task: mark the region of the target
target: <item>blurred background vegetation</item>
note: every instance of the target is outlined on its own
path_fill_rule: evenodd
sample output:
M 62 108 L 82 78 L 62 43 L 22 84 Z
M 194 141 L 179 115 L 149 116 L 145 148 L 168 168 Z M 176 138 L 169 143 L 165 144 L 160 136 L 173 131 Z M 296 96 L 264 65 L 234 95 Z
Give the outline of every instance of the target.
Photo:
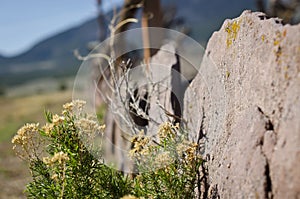
M 0 198 L 23 198 L 22 191 L 29 175 L 25 165 L 12 154 L 10 142 L 11 138 L 24 123 L 31 122 L 37 122 L 44 123 L 43 112 L 47 108 L 54 112 L 59 112 L 62 104 L 72 99 L 72 88 L 74 79 L 81 63 L 72 53 L 76 48 L 81 54 L 85 55 L 100 41 L 109 35 L 108 25 L 113 15 L 113 8 L 120 9 L 123 4 L 122 0 L 111 1 L 107 0 L 73 1 L 55 1 L 54 7 L 61 7 L 51 14 L 58 17 L 42 17 L 38 20 L 45 25 L 50 24 L 59 24 L 59 20 L 64 20 L 68 14 L 67 10 L 76 10 L 75 14 L 69 15 L 72 20 L 66 21 L 65 25 L 53 29 L 51 33 L 42 35 L 43 39 L 32 38 L 34 42 L 21 52 L 1 53 L 9 49 L 19 35 L 21 40 L 24 35 L 33 33 L 45 27 L 37 25 L 30 26 L 30 21 L 21 21 L 27 19 L 30 14 L 38 10 L 42 13 L 53 9 L 33 0 L 25 1 L 28 8 L 25 13 L 17 10 L 25 9 L 16 1 L 5 0 L 0 2 L 0 13 L 2 13 L 0 22 L 1 32 L 8 31 L 6 34 L 0 34 L 0 161 Z M 213 32 L 219 29 L 225 19 L 239 16 L 243 10 L 263 11 L 272 16 L 279 16 L 284 18 L 285 22 L 295 23 L 299 21 L 299 0 L 266 1 L 260 0 L 232 0 L 228 1 L 220 0 L 161 0 L 164 17 L 173 22 L 171 28 L 177 29 L 182 26 L 187 29 L 190 36 L 204 46 Z M 89 10 L 89 15 L 83 15 L 91 6 L 95 7 L 93 11 Z M 8 32 L 12 30 L 18 30 L 19 25 L 25 31 L 15 32 Z M 103 120 L 103 106 L 98 116 Z M 91 5 L 90 7 L 80 6 L 85 3 Z M 140 23 L 131 27 L 140 27 Z M 10 10 L 8 4 L 15 8 Z M 60 14 L 65 11 L 65 15 Z

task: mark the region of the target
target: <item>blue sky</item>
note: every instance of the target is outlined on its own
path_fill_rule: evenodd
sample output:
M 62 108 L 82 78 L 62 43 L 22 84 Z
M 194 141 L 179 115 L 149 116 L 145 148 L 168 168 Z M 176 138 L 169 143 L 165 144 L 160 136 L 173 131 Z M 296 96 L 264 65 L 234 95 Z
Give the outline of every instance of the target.
M 17 0 L 0 0 L 0 55 L 11 56 L 24 52 L 36 43 L 46 38 L 59 32 L 81 23 L 88 19 L 96 16 L 97 11 L 96 0 Z M 103 0 L 105 10 L 109 9 L 111 5 L 120 4 L 123 0 Z

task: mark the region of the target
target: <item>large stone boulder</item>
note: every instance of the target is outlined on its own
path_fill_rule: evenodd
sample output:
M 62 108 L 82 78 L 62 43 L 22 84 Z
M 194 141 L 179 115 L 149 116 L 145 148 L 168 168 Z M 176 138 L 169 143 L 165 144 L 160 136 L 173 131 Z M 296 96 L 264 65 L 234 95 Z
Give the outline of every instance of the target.
M 202 196 L 210 198 L 300 198 L 300 25 L 282 25 L 279 19 L 268 19 L 263 13 L 244 11 L 240 17 L 230 20 L 226 20 L 220 30 L 214 33 L 209 41 L 200 71 L 187 90 L 185 97 L 185 111 L 184 116 L 187 120 L 191 138 L 202 143 L 207 170 L 204 174 L 206 178 Z

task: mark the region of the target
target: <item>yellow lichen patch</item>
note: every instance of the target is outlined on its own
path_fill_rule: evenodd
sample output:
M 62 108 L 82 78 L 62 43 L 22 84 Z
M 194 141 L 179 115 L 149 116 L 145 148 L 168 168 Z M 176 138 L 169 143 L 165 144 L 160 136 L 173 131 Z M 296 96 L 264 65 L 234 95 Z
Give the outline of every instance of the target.
M 282 62 L 282 57 L 284 53 L 283 53 L 281 45 L 282 40 L 283 40 L 287 33 L 286 34 L 286 30 L 281 31 L 283 32 L 279 31 L 276 31 L 276 35 L 274 39 L 274 42 L 273 43 L 276 49 L 274 51 L 276 59 L 276 61 L 280 66 Z
M 274 45 L 275 46 L 279 45 L 282 39 L 282 35 L 281 32 L 277 31 L 276 34 L 276 38 L 275 38 L 273 43 Z
M 226 78 L 227 80 L 230 76 L 230 72 L 228 71 L 226 71 Z
M 284 77 L 286 80 L 290 79 L 290 78 L 287 72 L 284 73 Z
M 287 65 L 283 67 L 284 73 L 284 77 L 286 80 L 290 79 L 288 72 L 289 66 L 290 65 Z
M 265 39 L 265 35 L 263 35 L 265 34 L 261 35 L 261 39 L 264 43 Z
M 233 41 L 237 38 L 237 34 L 240 29 L 240 22 L 238 21 L 234 21 L 231 23 L 229 22 L 226 27 L 225 29 L 228 34 L 227 35 L 226 43 L 227 47 L 227 48 L 231 46 L 229 45 L 232 45 Z
M 288 31 L 284 30 L 282 34 L 284 38 L 286 36 L 286 32 Z
M 274 43 L 272 43 L 276 46 L 279 45 L 280 42 L 278 40 L 274 40 Z

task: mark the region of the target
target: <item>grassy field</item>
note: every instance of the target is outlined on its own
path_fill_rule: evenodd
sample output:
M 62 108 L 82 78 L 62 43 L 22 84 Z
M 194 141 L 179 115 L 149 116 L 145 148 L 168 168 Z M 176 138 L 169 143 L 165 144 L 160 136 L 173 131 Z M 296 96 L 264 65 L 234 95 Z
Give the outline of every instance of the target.
M 25 198 L 23 192 L 26 183 L 30 180 L 29 171 L 26 164 L 17 158 L 12 150 L 11 139 L 17 131 L 24 123 L 31 122 L 39 122 L 42 126 L 45 122 L 43 113 L 45 109 L 48 110 L 59 113 L 63 104 L 71 100 L 72 96 L 72 91 L 66 91 L 60 92 L 56 91 L 51 93 L 41 94 L 36 94 L 31 96 L 15 97 L 4 97 L 0 98 L 0 170 L 0 185 L 1 189 L 0 194 L 1 199 Z
M 38 122 L 42 124 L 45 120 L 43 114 L 44 110 L 50 110 L 54 112 L 58 112 L 61 111 L 62 104 L 63 104 L 71 100 L 72 94 L 70 91 L 65 91 L 63 92 L 59 92 L 35 95 L 22 97 L 4 98 L 0 98 L 0 113 L 1 111 L 0 118 L 0 142 L 9 141 L 14 134 L 16 133 L 17 129 L 27 122 Z

